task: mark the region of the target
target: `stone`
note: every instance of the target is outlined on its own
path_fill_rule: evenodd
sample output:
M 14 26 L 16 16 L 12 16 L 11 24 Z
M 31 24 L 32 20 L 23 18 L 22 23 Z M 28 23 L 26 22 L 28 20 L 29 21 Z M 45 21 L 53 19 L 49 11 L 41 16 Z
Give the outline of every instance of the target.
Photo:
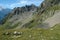
M 30 38 L 33 36 L 29 35 Z
M 54 29 L 49 29 L 52 30 Z
M 5 33 L 2 34 L 4 35 L 10 35 L 10 33 L 9 32 L 5 32 Z
M 16 31 L 12 34 L 17 35 L 21 35 L 22 33 L 23 32 L 18 32 Z

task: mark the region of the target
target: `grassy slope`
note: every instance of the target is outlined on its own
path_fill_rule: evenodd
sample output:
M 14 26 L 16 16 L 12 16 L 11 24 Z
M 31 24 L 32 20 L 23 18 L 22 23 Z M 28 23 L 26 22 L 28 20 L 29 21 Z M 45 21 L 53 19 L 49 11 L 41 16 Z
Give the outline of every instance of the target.
M 10 29 L 12 30 L 4 30 L 6 31 L 1 30 L 0 33 L 0 40 L 60 40 L 60 24 L 57 24 L 59 25 L 55 25 L 53 28 L 47 29 L 39 29 L 41 28 L 33 29 L 17 29 L 16 31 L 22 32 L 21 38 L 19 34 L 19 37 L 17 36 L 11 35 L 13 34 L 9 35 L 1 35 L 5 32 L 8 32 L 13 33 L 15 30 Z M 30 38 L 30 36 L 31 36 L 31 37 Z

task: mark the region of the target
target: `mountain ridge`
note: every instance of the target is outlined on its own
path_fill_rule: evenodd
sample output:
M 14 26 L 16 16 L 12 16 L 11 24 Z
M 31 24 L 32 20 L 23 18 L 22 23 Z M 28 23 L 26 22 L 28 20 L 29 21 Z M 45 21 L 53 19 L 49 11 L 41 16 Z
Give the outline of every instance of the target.
M 35 28 L 35 27 L 41 27 L 42 28 L 41 25 L 44 26 L 45 24 L 43 23 L 47 19 L 53 16 L 53 15 L 55 15 L 55 11 L 60 10 L 59 8 L 60 6 L 59 4 L 60 4 L 60 0 L 46 0 L 42 2 L 41 5 L 38 7 L 32 4 L 32 5 L 27 6 L 27 5 L 22 7 L 17 7 L 17 8 L 14 8 L 12 12 L 10 12 L 10 14 L 7 15 L 6 19 L 5 19 L 5 22 L 4 22 L 5 27 L 7 27 L 8 30 L 9 28 L 17 28 L 17 29 L 22 27 L 22 28 Z M 9 24 L 6 24 L 9 23 Z M 9 25 L 7 26 L 7 25 Z M 28 27 L 28 26 L 30 26 Z M 48 24 L 47 25 L 48 25 Z M 40 26 L 39 26 L 40 25 Z M 9 26 L 9 27 L 8 27 Z M 50 27 L 50 26 L 49 26 Z M 44 27 L 45 28 L 45 27 Z M 48 28 L 48 27 L 47 27 Z

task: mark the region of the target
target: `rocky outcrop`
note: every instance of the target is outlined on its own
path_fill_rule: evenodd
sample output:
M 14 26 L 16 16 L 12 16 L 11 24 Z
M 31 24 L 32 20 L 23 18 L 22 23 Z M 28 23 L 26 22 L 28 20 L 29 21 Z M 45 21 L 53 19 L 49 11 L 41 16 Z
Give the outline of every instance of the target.
M 58 14 L 60 15 L 59 13 L 60 13 L 60 12 L 59 13 L 58 12 L 57 13 L 55 13 L 57 10 L 60 10 L 60 0 L 44 0 L 39 7 L 38 7 L 32 4 L 32 5 L 29 5 L 28 6 L 27 5 L 22 7 L 17 7 L 17 8 L 15 8 L 12 10 L 12 12 L 10 12 L 11 13 L 6 16 L 6 18 L 5 18 L 5 22 L 4 22 L 5 23 L 4 26 L 6 26 L 9 29 L 9 28 L 16 28 L 17 29 L 26 27 L 25 28 L 32 28 L 33 27 L 33 28 L 36 28 L 36 27 L 39 28 L 40 27 L 40 28 L 47 28 L 55 25 L 55 24 L 57 24 L 58 22 L 60 23 L 59 21 L 55 22 L 55 20 L 57 20 L 57 19 L 60 20 L 59 18 L 59 16 L 57 16 Z M 53 19 L 54 20 L 53 23 L 51 23 Z M 9 23 L 9 24 L 6 23 Z M 52 24 L 54 24 L 52 25 Z M 49 19 L 48 19 L 49 18 Z M 51 24 L 51 25 L 50 25 Z M 7 26 L 8 25 L 8 26 Z
M 11 25 L 6 28 L 10 29 L 8 28 L 14 28 L 16 26 L 20 26 L 18 28 L 22 27 L 24 24 L 32 20 L 33 18 L 34 11 L 35 13 L 38 7 L 32 4 L 33 5 L 27 5 L 22 7 L 18 7 L 13 9 L 12 12 L 11 12 L 6 16 L 4 20 L 5 20 L 4 25 L 6 25 L 6 22 L 10 24 L 7 25 Z

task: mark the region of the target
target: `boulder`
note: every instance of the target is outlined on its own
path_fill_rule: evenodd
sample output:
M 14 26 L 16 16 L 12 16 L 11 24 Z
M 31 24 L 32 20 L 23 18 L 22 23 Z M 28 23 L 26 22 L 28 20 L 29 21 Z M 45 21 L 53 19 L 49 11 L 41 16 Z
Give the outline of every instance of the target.
M 23 33 L 21 32 L 14 31 L 14 33 L 12 34 L 17 35 L 21 35 Z
M 5 33 L 2 34 L 4 35 L 10 35 L 10 33 L 9 32 L 5 32 Z

